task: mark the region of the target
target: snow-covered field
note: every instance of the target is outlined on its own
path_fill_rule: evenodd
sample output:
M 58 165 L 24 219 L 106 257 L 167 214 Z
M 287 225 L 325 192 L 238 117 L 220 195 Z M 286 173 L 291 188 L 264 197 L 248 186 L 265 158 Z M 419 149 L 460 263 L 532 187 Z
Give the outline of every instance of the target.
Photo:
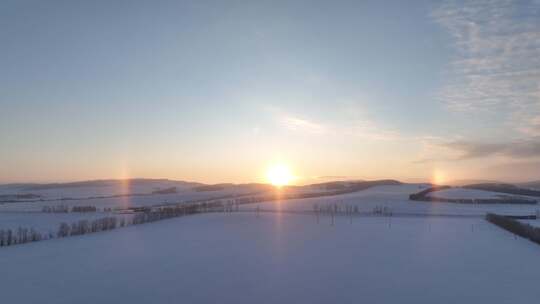
M 477 204 L 479 205 L 435 202 L 412 201 L 408 199 L 409 194 L 420 191 L 418 184 L 404 184 L 397 186 L 377 186 L 362 191 L 336 196 L 332 196 L 307 199 L 286 200 L 246 205 L 241 208 L 254 210 L 258 205 L 260 209 L 277 210 L 306 210 L 313 211 L 315 205 L 321 206 L 337 204 L 344 205 L 358 206 L 360 211 L 370 212 L 377 207 L 386 207 L 391 211 L 395 213 L 443 214 L 446 215 L 469 215 L 482 216 L 489 212 L 501 214 L 513 214 L 517 215 L 526 214 L 534 214 L 536 210 L 540 210 L 540 205 Z
M 9 211 L 41 211 L 44 206 L 94 206 L 101 210 L 105 208 L 121 208 L 138 207 L 180 203 L 198 200 L 206 200 L 216 198 L 247 196 L 265 193 L 272 188 L 257 184 L 242 184 L 238 185 L 226 184 L 209 191 L 199 191 L 200 184 L 166 180 L 137 180 L 124 184 L 117 180 L 109 181 L 92 181 L 72 184 L 53 185 L 0 185 L 0 198 L 4 197 L 0 201 L 0 212 Z M 322 193 L 326 190 L 311 187 L 292 187 L 286 191 L 290 194 Z M 14 199 L 13 196 L 19 194 L 28 194 L 39 195 L 39 198 L 22 198 Z M 152 193 L 152 191 L 170 189 L 175 188 L 176 193 Z M 84 186 L 77 186 L 82 183 Z
M 141 195 L 98 198 L 86 198 L 74 200 L 33 201 L 29 202 L 0 203 L 0 212 L 7 211 L 40 211 L 45 206 L 56 206 L 60 205 L 77 206 L 94 206 L 100 209 L 107 208 L 123 208 L 149 206 L 172 203 L 180 203 L 195 200 L 203 200 L 207 199 L 241 195 L 253 193 L 255 190 L 248 187 L 232 187 L 221 190 L 215 191 L 197 191 L 190 189 L 181 190 L 177 193 L 165 194 Z
M 387 218 L 361 217 L 355 218 L 337 217 L 335 225 L 331 227 L 329 218 L 323 216 L 318 224 L 313 216 L 286 214 L 239 213 L 207 214 L 173 219 L 101 233 L 3 248 L 0 252 L 1 275 L 0 280 L 2 300 L 8 303 L 189 303 L 479 303 L 536 303 L 540 294 L 538 290 L 540 246 L 511 234 L 478 218 L 392 218 L 391 224 Z
M 285 200 L 241 205 L 240 212 L 203 214 L 177 218 L 105 232 L 0 248 L 0 297 L 10 303 L 34 303 L 50 300 L 57 303 L 237 303 L 534 303 L 540 296 L 537 286 L 540 275 L 540 246 L 511 234 L 483 220 L 486 212 L 509 214 L 533 214 L 540 208 L 536 205 L 479 205 L 410 201 L 408 195 L 419 191 L 421 184 L 404 184 L 391 186 L 378 186 L 348 194 L 305 199 Z M 23 227 L 55 233 L 60 223 L 108 216 L 113 213 L 48 213 L 32 212 L 52 202 L 6 203 L 0 207 L 0 229 Z M 162 204 L 166 198 L 184 201 L 222 193 L 218 191 L 202 192 L 185 191 L 174 194 L 57 202 L 66 205 L 93 205 L 99 207 L 153 205 Z M 385 207 L 393 213 L 393 217 L 335 216 L 333 226 L 331 216 L 322 215 L 317 219 L 314 213 L 294 214 L 285 211 L 314 211 L 314 206 L 324 207 L 334 205 L 358 206 L 360 212 L 371 212 L 375 208 Z M 276 213 L 263 211 L 284 211 Z
M 498 193 L 490 191 L 478 190 L 474 189 L 458 188 L 449 188 L 451 189 L 446 189 L 438 191 L 428 193 L 427 195 L 433 197 L 445 198 L 452 199 L 492 199 L 499 198 L 504 193 Z
M 313 211 L 315 206 L 344 205 L 357 206 L 360 212 L 372 212 L 374 208 L 383 207 L 394 213 L 452 215 L 483 216 L 487 212 L 518 215 L 533 214 L 540 209 L 540 205 L 508 205 L 502 204 L 488 205 L 458 204 L 452 203 L 413 201 L 408 199 L 409 194 L 418 192 L 421 186 L 417 184 L 377 186 L 364 190 L 337 196 L 324 196 L 316 198 L 284 200 L 245 205 L 241 205 L 241 210 L 254 210 L 258 208 L 262 210 L 303 211 Z M 0 204 L 0 229 L 15 229 L 20 226 L 35 229 L 42 232 L 56 231 L 61 221 L 70 223 L 83 219 L 109 216 L 113 213 L 59 214 L 49 214 L 40 212 L 43 206 L 49 206 L 66 205 L 70 207 L 75 206 L 96 206 L 100 211 L 104 208 L 126 208 L 132 206 L 149 206 L 182 202 L 198 199 L 204 199 L 249 193 L 250 188 L 235 188 L 216 191 L 185 191 L 173 194 L 167 194 L 96 199 L 46 202 L 24 202 Z M 473 193 L 487 191 L 469 190 Z

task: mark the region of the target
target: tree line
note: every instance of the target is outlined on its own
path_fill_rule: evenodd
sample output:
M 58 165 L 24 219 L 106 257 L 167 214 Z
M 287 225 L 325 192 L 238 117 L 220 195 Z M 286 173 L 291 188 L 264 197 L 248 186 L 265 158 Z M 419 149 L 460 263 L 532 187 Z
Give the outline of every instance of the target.
M 315 213 L 326 214 L 336 214 L 340 213 L 349 214 L 358 213 L 360 212 L 358 206 L 346 205 L 339 204 L 333 203 L 335 204 L 324 204 L 320 205 L 318 204 L 314 204 L 313 207 Z
M 43 234 L 38 232 L 32 228 L 26 228 L 20 227 L 16 230 L 8 229 L 0 229 L 0 247 L 9 246 L 26 243 L 39 241 L 55 237 L 51 233 Z
M 42 208 L 42 212 L 47 213 L 68 213 L 69 211 L 69 207 L 65 205 L 56 205 L 54 206 L 43 206 Z
M 215 211 L 219 207 L 219 211 L 229 212 L 231 207 L 221 203 L 205 203 L 186 205 L 180 205 L 173 207 L 147 208 L 142 212 L 135 213 L 132 218 L 127 220 L 123 217 L 119 219 L 116 217 L 107 217 L 91 220 L 81 220 L 70 225 L 67 223 L 61 223 L 56 236 L 60 238 L 71 236 L 80 235 L 110 230 L 132 225 L 138 225 L 162 220 L 186 215 L 190 215 L 198 213 Z
M 38 232 L 32 228 L 19 228 L 15 230 L 10 229 L 0 230 L 0 247 L 27 243 L 55 238 L 61 238 L 117 229 L 126 226 L 143 224 L 171 218 L 200 213 L 217 211 L 222 212 L 232 212 L 238 210 L 238 204 L 233 201 L 216 201 L 194 204 L 186 204 L 169 207 L 164 207 L 154 208 L 146 207 L 140 212 L 135 213 L 131 219 L 127 219 L 124 217 L 119 217 L 110 216 L 91 220 L 85 219 L 71 223 L 61 222 L 55 235 L 51 232 L 43 234 Z M 64 206 L 55 206 L 57 211 L 64 210 Z
M 42 212 L 47 213 L 63 213 L 76 212 L 80 213 L 91 212 L 96 212 L 98 211 L 97 207 L 89 205 L 87 206 L 75 206 L 71 207 L 71 210 L 68 206 L 64 205 L 57 205 L 55 206 L 43 206 L 42 208 Z
M 77 212 L 81 213 L 92 212 L 97 212 L 97 207 L 93 206 L 73 206 L 71 210 L 71 212 Z
M 349 215 L 362 213 L 357 205 L 347 205 L 339 204 L 333 203 L 335 204 L 321 204 L 323 205 L 315 204 L 313 205 L 313 209 L 315 213 L 320 214 L 342 214 Z M 372 214 L 376 215 L 380 215 L 391 216 L 392 212 L 390 208 L 386 206 L 375 206 L 372 210 Z
M 533 226 L 529 224 L 520 222 L 510 217 L 506 216 L 499 215 L 491 213 L 486 214 L 486 220 L 502 228 L 515 234 L 528 239 L 540 245 L 540 228 Z

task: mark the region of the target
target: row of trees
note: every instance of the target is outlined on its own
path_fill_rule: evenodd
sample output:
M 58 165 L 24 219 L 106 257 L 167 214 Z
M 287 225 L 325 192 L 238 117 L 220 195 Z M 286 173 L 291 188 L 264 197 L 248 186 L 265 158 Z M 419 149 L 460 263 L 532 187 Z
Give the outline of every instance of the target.
M 230 212 L 239 210 L 239 205 L 244 204 L 252 203 L 256 202 L 256 198 L 252 197 L 244 197 L 246 198 L 228 199 L 215 199 L 207 201 L 186 203 L 182 203 L 168 206 L 154 208 L 150 207 L 140 207 L 130 208 L 134 211 L 139 212 L 147 212 L 152 210 L 170 208 L 178 208 L 186 210 L 190 208 L 185 206 L 196 206 L 199 212 Z
M 313 208 L 316 213 L 327 214 L 334 214 L 338 213 L 351 214 L 358 213 L 360 212 L 358 206 L 354 205 L 349 205 L 327 204 L 319 205 L 314 203 Z
M 128 220 L 124 217 L 120 218 L 114 217 L 107 217 L 91 220 L 81 220 L 70 225 L 67 223 L 61 223 L 58 230 L 57 235 L 59 238 L 111 230 L 125 226 L 138 225 L 181 216 L 204 212 L 207 212 L 219 210 L 223 211 L 225 210 L 221 203 L 200 203 L 202 204 L 180 205 L 173 207 L 164 207 L 152 209 L 151 208 L 147 208 L 142 212 L 135 213 L 132 218 Z
M 344 214 L 348 215 L 361 213 L 357 205 L 349 205 L 327 204 L 319 205 L 314 203 L 313 208 L 315 213 L 320 214 Z M 385 206 L 377 206 L 373 208 L 372 213 L 378 215 L 392 215 L 392 212 L 390 208 Z
M 16 230 L 9 229 L 5 230 L 0 230 L 0 246 L 8 246 L 50 239 L 57 237 L 61 238 L 110 230 L 131 225 L 137 225 L 175 217 L 205 212 L 230 212 L 238 210 L 238 203 L 234 200 L 219 200 L 200 203 L 185 204 L 168 207 L 153 208 L 147 207 L 143 207 L 129 219 L 125 217 L 120 218 L 112 216 L 90 220 L 84 219 L 70 224 L 65 222 L 61 223 L 56 234 L 50 233 L 42 234 L 31 228 L 19 228 Z M 62 205 L 56 206 L 45 206 L 43 210 L 47 212 L 69 213 L 69 207 Z M 91 206 L 72 207 L 72 212 L 92 212 L 96 211 L 95 207 Z
M 377 215 L 382 215 L 391 216 L 392 214 L 392 212 L 390 208 L 386 206 L 375 206 L 377 207 L 373 208 L 373 213 Z
M 56 205 L 54 206 L 43 206 L 42 208 L 42 212 L 49 213 L 68 213 L 69 211 L 69 207 L 65 205 Z
M 93 206 L 73 206 L 70 210 L 69 206 L 63 205 L 56 205 L 54 206 L 43 206 L 42 208 L 42 212 L 47 213 L 59 213 L 80 212 L 96 212 L 98 211 L 97 207 Z
M 36 231 L 32 228 L 26 228 L 20 227 L 15 230 L 10 229 L 0 230 L 0 247 L 26 243 L 38 241 L 51 238 L 53 236 L 49 234 L 42 234 Z
M 498 226 L 515 234 L 528 239 L 536 243 L 540 244 L 540 228 L 532 226 L 529 224 L 520 222 L 512 218 L 505 216 L 489 213 L 486 216 L 486 220 Z
M 119 221 L 116 217 L 103 217 L 105 218 L 95 219 L 91 221 L 87 220 L 81 220 L 70 225 L 66 223 L 61 223 L 58 230 L 57 235 L 59 238 L 78 235 L 82 235 L 92 233 L 109 230 L 116 229 Z M 124 226 L 125 222 L 125 218 L 121 218 L 122 226 Z
M 83 213 L 88 212 L 95 212 L 97 211 L 97 207 L 93 206 L 73 206 L 71 210 L 71 212 L 79 212 Z
M 410 200 L 421 201 L 428 201 L 433 197 L 428 196 L 429 193 L 444 190 L 452 188 L 449 186 L 435 186 L 423 190 L 417 193 L 410 194 L 409 197 Z

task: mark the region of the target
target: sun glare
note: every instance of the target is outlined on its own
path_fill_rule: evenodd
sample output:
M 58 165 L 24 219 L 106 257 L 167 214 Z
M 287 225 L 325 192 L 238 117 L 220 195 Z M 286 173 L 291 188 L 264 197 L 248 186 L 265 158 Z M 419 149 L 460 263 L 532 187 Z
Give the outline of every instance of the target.
M 274 165 L 268 168 L 267 173 L 267 180 L 273 185 L 278 187 L 290 184 L 294 179 L 294 177 L 291 171 L 287 166 L 283 165 L 279 164 L 281 165 Z
M 444 185 L 444 184 L 446 181 L 446 175 L 443 171 L 439 170 L 434 170 L 432 174 L 431 181 L 432 184 L 439 185 Z

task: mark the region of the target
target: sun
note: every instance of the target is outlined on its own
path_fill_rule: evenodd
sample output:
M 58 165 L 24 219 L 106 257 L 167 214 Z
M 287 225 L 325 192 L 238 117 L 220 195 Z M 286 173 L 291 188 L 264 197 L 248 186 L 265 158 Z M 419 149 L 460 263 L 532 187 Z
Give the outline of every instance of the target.
M 266 174 L 267 176 L 267 180 L 273 185 L 279 187 L 287 185 L 291 183 L 294 179 L 295 178 L 291 171 L 287 166 L 282 164 L 277 164 L 279 165 L 274 165 L 269 167 Z
M 436 170 L 433 171 L 431 179 L 431 183 L 437 185 L 444 185 L 444 184 L 446 181 L 446 176 L 445 172 L 436 169 Z

